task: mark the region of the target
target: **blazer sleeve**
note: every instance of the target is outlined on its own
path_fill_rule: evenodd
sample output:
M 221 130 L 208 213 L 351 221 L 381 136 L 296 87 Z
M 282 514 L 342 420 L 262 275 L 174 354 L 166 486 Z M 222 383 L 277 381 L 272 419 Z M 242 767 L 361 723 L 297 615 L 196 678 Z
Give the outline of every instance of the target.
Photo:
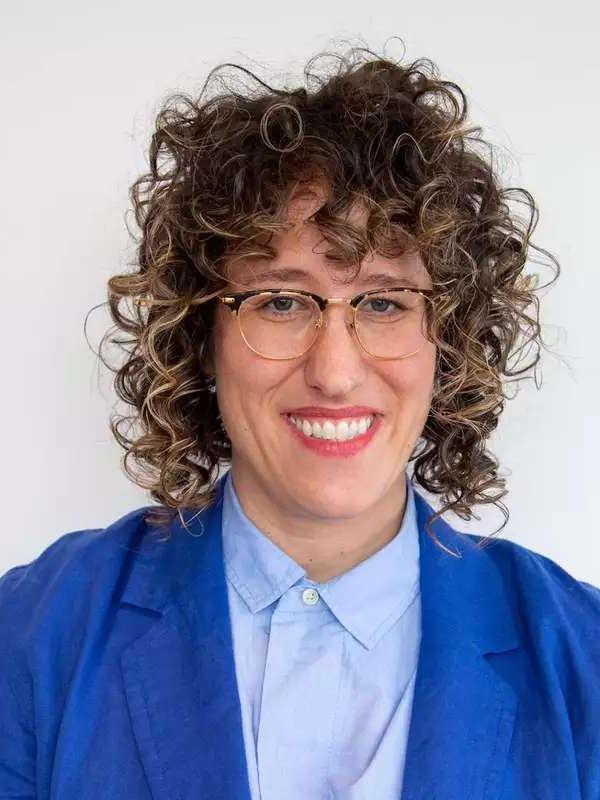
M 32 684 L 28 671 L 20 631 L 27 623 L 20 598 L 20 590 L 30 565 L 25 565 L 12 568 L 0 577 L 0 800 L 34 800 L 36 796 L 35 763 L 36 759 L 36 739 L 34 727 Z

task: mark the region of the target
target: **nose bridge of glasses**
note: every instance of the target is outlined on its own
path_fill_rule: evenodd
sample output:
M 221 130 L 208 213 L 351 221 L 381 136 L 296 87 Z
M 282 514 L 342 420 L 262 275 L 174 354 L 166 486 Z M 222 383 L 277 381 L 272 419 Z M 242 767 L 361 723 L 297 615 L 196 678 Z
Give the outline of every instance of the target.
M 354 318 L 355 308 L 351 305 L 352 301 L 352 298 L 336 297 L 326 298 L 325 307 L 321 315 L 321 323 L 323 327 L 327 327 L 327 323 L 326 312 L 328 308 L 333 305 L 341 305 L 343 308 L 342 314 L 346 325 L 352 329 L 354 326 Z M 348 308 L 351 312 L 349 317 Z

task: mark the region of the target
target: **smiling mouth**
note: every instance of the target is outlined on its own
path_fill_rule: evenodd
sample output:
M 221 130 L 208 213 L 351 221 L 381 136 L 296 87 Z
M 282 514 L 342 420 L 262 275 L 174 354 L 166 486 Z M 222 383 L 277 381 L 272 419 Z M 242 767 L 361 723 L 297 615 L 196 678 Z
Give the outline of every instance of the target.
M 288 414 L 281 415 L 295 439 L 306 449 L 321 456 L 332 457 L 350 458 L 367 448 L 381 427 L 382 417 L 378 414 L 362 417 L 337 420 L 329 420 L 325 418 L 314 419 L 311 421 Z
M 364 435 L 371 427 L 375 419 L 375 414 L 341 419 L 329 419 L 323 418 L 311 420 L 290 414 L 285 414 L 288 419 L 305 437 L 336 442 L 352 441 Z

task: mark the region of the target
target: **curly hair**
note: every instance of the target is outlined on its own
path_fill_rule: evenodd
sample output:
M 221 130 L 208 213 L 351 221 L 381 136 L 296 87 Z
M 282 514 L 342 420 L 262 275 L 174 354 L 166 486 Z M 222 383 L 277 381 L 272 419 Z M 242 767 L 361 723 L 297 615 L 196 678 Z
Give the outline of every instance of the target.
M 427 422 L 408 462 L 414 462 L 412 481 L 441 497 L 441 507 L 427 523 L 449 510 L 469 521 L 475 504 L 495 503 L 508 522 L 508 510 L 501 500 L 507 492 L 497 459 L 485 448 L 508 398 L 507 385 L 535 375 L 543 344 L 539 319 L 538 276 L 523 274 L 531 247 L 551 258 L 556 280 L 560 267 L 555 257 L 530 241 L 539 216 L 535 201 L 527 189 L 502 187 L 494 166 L 494 148 L 480 137 L 481 127 L 467 124 L 467 97 L 457 84 L 441 79 L 437 65 L 424 57 L 405 64 L 362 47 L 351 47 L 345 54 L 321 53 L 304 65 L 305 88 L 273 88 L 243 66 L 222 63 L 211 71 L 197 98 L 179 92 L 168 97 L 159 110 L 149 149 L 149 171 L 137 178 L 129 190 L 140 235 L 136 242 L 135 270 L 108 279 L 108 303 L 114 326 L 102 339 L 123 346 L 127 359 L 112 369 L 116 392 L 133 413 L 111 416 L 110 429 L 125 452 L 122 462 L 126 474 L 161 504 L 147 511 L 148 524 L 160 524 L 184 508 L 202 510 L 213 503 L 219 467 L 231 460 L 231 444 L 220 420 L 217 395 L 205 368 L 212 344 L 215 298 L 227 284 L 227 267 L 234 258 L 277 255 L 269 243 L 276 232 L 286 230 L 286 208 L 292 189 L 319 180 L 328 187 L 327 200 L 311 217 L 331 247 L 328 257 L 359 267 L 368 251 L 393 257 L 414 249 L 420 254 L 434 286 L 436 314 L 428 321 L 429 334 L 437 347 L 435 383 Z M 236 68 L 258 84 L 240 89 L 224 84 L 221 69 Z M 361 229 L 347 222 L 346 213 L 358 200 L 368 209 L 366 224 Z M 509 206 L 510 199 L 520 201 L 528 211 L 524 221 Z M 314 71 L 317 60 L 333 55 L 333 69 Z M 214 77 L 221 78 L 221 92 L 210 91 Z M 110 338 L 116 332 L 126 333 L 128 339 Z

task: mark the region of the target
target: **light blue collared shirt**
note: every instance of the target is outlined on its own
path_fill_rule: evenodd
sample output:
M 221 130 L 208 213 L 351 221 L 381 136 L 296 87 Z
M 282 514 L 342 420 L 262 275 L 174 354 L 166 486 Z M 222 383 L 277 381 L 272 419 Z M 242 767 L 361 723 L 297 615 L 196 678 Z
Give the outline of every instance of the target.
M 223 550 L 251 800 L 396 800 L 400 797 L 421 633 L 421 601 L 419 587 L 419 546 L 413 490 L 407 478 L 407 505 L 398 534 L 384 547 L 348 571 L 320 584 L 306 577 L 306 571 L 276 545 L 248 519 L 239 503 L 230 473 L 226 477 L 223 502 Z

